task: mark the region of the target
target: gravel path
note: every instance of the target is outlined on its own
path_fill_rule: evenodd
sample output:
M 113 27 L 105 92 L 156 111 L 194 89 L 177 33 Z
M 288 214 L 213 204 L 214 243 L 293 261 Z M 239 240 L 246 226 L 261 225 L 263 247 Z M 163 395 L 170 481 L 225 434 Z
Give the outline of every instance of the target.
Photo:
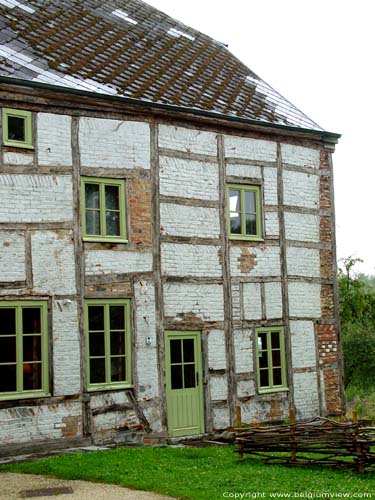
M 0 500 L 12 500 L 24 498 L 33 498 L 42 500 L 54 498 L 64 500 L 170 500 L 170 497 L 162 496 L 154 493 L 128 489 L 119 486 L 81 481 L 61 480 L 38 475 L 6 473 L 0 473 Z M 53 491 L 52 488 L 59 488 Z

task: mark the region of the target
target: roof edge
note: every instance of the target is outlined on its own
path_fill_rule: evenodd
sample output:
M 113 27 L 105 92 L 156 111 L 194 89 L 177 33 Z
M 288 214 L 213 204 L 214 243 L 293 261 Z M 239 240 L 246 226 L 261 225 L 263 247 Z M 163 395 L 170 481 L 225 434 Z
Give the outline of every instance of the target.
M 211 111 L 206 111 L 195 108 L 159 103 L 116 95 L 111 95 L 66 87 L 39 82 L 14 78 L 10 77 L 0 76 L 0 84 L 2 83 L 38 89 L 50 90 L 63 93 L 113 101 L 148 108 L 158 109 L 183 114 L 187 114 L 229 122 L 239 124 L 259 126 L 268 129 L 278 129 L 276 130 L 307 134 L 313 136 L 318 136 L 324 138 L 329 142 L 336 144 L 341 135 L 337 133 L 321 130 L 312 129 L 272 123 L 247 118 L 243 118 L 232 115 L 227 115 Z

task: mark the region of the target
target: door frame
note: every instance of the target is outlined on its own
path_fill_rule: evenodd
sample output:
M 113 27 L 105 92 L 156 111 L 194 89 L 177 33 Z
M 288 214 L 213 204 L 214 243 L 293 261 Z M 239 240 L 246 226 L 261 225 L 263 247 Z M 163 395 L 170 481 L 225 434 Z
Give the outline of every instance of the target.
M 167 426 L 168 432 L 171 437 L 177 437 L 174 433 L 170 426 L 169 411 L 168 400 L 171 389 L 170 368 L 170 350 L 168 345 L 169 339 L 178 338 L 182 339 L 188 337 L 193 337 L 195 340 L 195 357 L 196 365 L 195 363 L 196 375 L 198 372 L 198 392 L 199 400 L 198 404 L 199 410 L 199 420 L 200 432 L 195 435 L 205 434 L 204 394 L 203 387 L 203 369 L 202 346 L 202 332 L 197 330 L 167 330 L 164 332 L 165 344 L 165 388 L 167 412 Z M 193 435 L 195 434 L 187 434 L 187 436 Z

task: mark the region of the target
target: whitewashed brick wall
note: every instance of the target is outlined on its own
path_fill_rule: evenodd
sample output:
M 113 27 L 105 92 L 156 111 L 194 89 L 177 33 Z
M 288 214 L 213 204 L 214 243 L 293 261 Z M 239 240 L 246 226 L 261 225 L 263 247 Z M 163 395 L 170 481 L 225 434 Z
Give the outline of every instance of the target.
M 294 373 L 293 377 L 294 391 L 294 399 L 296 410 L 296 415 L 298 419 L 305 419 L 314 417 L 319 415 L 319 397 L 317 380 L 317 376 L 316 372 L 309 372 L 307 373 Z
M 71 123 L 71 116 L 46 113 L 38 113 L 37 117 L 38 137 L 38 161 L 39 165 L 55 165 L 68 166 L 72 165 Z
M 3 156 L 3 158 L 4 164 L 17 165 L 30 165 L 32 164 L 34 159 L 34 155 L 32 154 L 25 154 L 12 152 L 8 152 L 4 151 Z
M 1 250 L 0 265 L 0 282 L 20 281 L 25 280 L 25 241 L 24 234 L 19 232 L 0 231 L 0 246 Z
M 164 286 L 165 315 L 177 319 L 185 314 L 191 314 L 196 316 L 203 320 L 210 321 L 223 321 L 224 317 L 223 292 L 222 286 L 215 284 L 211 285 L 180 283 L 171 283 Z
M 241 284 L 237 283 L 232 283 L 231 289 L 232 291 L 232 316 L 234 320 L 238 320 L 242 319 L 241 316 L 241 306 L 242 308 L 241 299 L 242 301 L 241 294 Z
M 34 291 L 51 294 L 76 294 L 75 271 L 75 265 L 73 239 L 72 231 L 63 231 L 61 230 L 57 232 L 51 231 L 37 231 L 33 232 L 31 237 L 32 255 L 32 264 Z
M 217 146 L 216 135 L 217 134 L 193 129 L 164 125 L 159 125 L 159 147 L 191 153 L 203 154 L 217 156 Z
M 284 197 L 284 203 L 285 205 L 319 209 L 319 185 L 320 179 L 318 175 L 310 174 L 284 170 L 283 175 Z
M 234 344 L 235 360 L 235 369 L 236 373 L 246 373 L 254 371 L 253 362 L 252 337 L 250 330 L 234 330 L 233 333 Z
M 226 169 L 226 175 L 228 176 L 250 178 L 262 179 L 262 175 L 261 168 L 257 166 L 250 165 L 234 164 L 227 164 Z
M 282 144 L 281 149 L 283 163 L 296 166 L 303 167 L 319 168 L 320 162 L 320 150 L 316 149 L 308 148 L 296 145 Z
M 281 282 L 269 282 L 264 284 L 265 292 L 265 299 L 266 319 L 275 319 L 282 318 L 282 301 Z
M 79 401 L 71 401 L 57 405 L 25 406 L 0 410 L 0 441 L 3 446 L 15 444 L 29 443 L 35 441 L 59 439 L 63 438 L 63 431 L 59 426 L 64 423 L 64 419 L 70 417 L 81 417 L 82 403 Z
M 228 392 L 227 377 L 226 375 L 211 375 L 209 380 L 210 392 L 212 401 L 222 401 L 227 400 L 228 396 Z
M 5 174 L 0 176 L 0 197 L 1 201 L 0 212 L 0 223 L 15 222 L 50 222 L 71 221 L 73 217 L 72 176 L 51 176 L 47 175 L 43 176 L 33 175 L 9 175 Z
M 225 148 L 225 155 L 229 158 L 238 158 L 263 161 L 276 161 L 276 142 L 233 136 L 226 135 L 224 138 Z
M 192 198 L 204 200 L 218 200 L 219 196 L 218 173 L 218 166 L 213 163 L 207 163 L 193 160 L 189 160 L 160 156 L 160 194 L 170 196 L 177 196 L 185 198 Z
M 53 301 L 53 362 L 54 384 L 54 396 L 79 394 L 81 387 L 80 345 L 80 339 L 77 304 L 75 301 L 67 302 L 63 300 Z
M 294 247 L 288 246 L 286 250 L 287 262 L 287 266 L 288 274 L 293 276 L 314 277 L 320 277 L 320 254 L 319 250 L 315 249 L 311 249 L 300 247 Z
M 314 328 L 314 323 L 311 321 L 290 321 L 290 326 L 292 350 L 292 364 L 293 368 L 308 368 L 316 366 L 316 350 Z
M 150 129 L 149 124 L 140 122 L 92 118 L 80 118 L 79 127 L 79 140 L 82 166 L 87 167 L 133 168 L 150 168 Z
M 86 268 L 86 275 L 115 274 L 120 274 L 136 272 L 147 272 L 152 271 L 152 253 L 148 252 L 142 252 L 107 250 L 88 250 L 85 252 Z
M 279 225 L 278 213 L 276 212 L 266 212 L 265 215 L 265 233 L 267 237 L 272 236 L 279 236 L 280 232 Z
M 190 206 L 166 203 L 162 203 L 160 206 L 162 232 L 167 235 L 180 236 L 218 238 L 220 234 L 219 209 L 214 208 L 210 208 Z
M 135 282 L 134 291 L 135 294 L 133 307 L 135 311 L 135 316 L 136 330 L 134 333 L 136 340 L 135 354 L 138 389 L 138 399 L 151 399 L 159 396 L 158 381 L 157 348 L 156 335 L 155 300 L 155 289 L 152 283 L 145 281 Z M 149 335 L 152 339 L 152 345 L 146 346 L 146 339 Z
M 278 206 L 278 200 L 277 177 L 277 169 L 272 167 L 264 167 L 264 203 L 267 205 L 271 205 Z
M 229 417 L 229 411 L 227 407 L 217 407 L 212 409 L 213 425 L 213 429 L 216 430 L 227 429 L 230 424 Z
M 259 283 L 243 283 L 243 300 L 244 320 L 253 320 L 262 319 L 262 311 L 261 286 Z
M 230 247 L 230 256 L 231 276 L 260 276 L 264 277 L 269 276 L 280 276 L 280 250 L 278 246 L 259 246 L 255 247 Z M 239 259 L 243 253 L 256 256 L 256 266 L 250 271 L 245 273 L 241 271 Z
M 289 282 L 288 286 L 289 304 L 289 314 L 293 317 L 319 318 L 321 315 L 321 305 L 320 301 L 321 285 L 313 283 Z
M 210 330 L 208 334 L 208 361 L 209 369 L 217 370 L 221 370 L 226 369 L 226 355 L 225 336 L 224 331 L 220 330 Z
M 286 239 L 291 240 L 298 241 L 315 242 L 319 242 L 320 234 L 319 235 L 320 227 L 320 217 L 316 215 L 293 213 L 289 212 L 285 212 L 285 229 Z
M 237 397 L 241 398 L 246 397 L 254 396 L 256 393 L 255 383 L 254 380 L 239 380 L 237 383 Z
M 161 259 L 162 273 L 166 275 L 175 276 L 219 277 L 222 276 L 222 270 L 218 254 L 220 247 L 209 245 L 177 244 L 165 243 L 161 245 Z

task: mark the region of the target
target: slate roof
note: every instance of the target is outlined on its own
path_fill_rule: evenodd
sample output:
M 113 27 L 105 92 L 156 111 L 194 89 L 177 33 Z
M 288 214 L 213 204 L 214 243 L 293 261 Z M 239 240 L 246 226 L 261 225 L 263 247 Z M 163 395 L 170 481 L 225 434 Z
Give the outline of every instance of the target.
M 243 64 L 221 43 L 177 21 L 140 0 L 0 0 L 0 76 L 56 85 L 73 89 L 138 99 L 147 102 L 172 105 L 275 124 L 318 130 L 323 130 Z

